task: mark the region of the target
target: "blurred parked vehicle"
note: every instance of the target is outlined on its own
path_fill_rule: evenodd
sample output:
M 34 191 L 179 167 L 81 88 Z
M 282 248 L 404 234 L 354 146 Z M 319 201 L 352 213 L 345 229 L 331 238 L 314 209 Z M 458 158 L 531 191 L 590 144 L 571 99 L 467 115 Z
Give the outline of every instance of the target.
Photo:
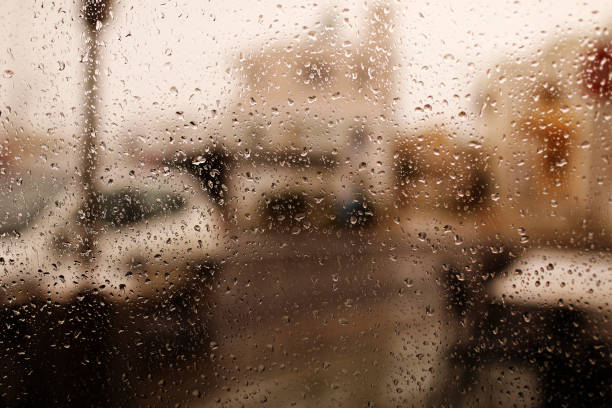
M 105 371 L 116 365 L 123 370 L 151 370 L 150 366 L 162 356 L 142 358 L 142 353 L 158 355 L 161 348 L 175 359 L 207 344 L 214 326 L 208 305 L 214 301 L 208 289 L 213 275 L 219 272 L 225 249 L 224 221 L 198 181 L 191 175 L 174 172 L 166 168 L 148 169 L 120 165 L 100 178 L 93 205 L 84 206 L 83 190 L 71 184 L 54 184 L 56 192 L 41 199 L 43 208 L 31 210 L 36 214 L 5 230 L 0 241 L 0 299 L 6 327 L 0 342 L 6 353 L 1 366 L 15 374 L 0 382 L 5 390 L 12 390 L 3 396 L 7 404 L 57 397 L 58 390 L 65 392 L 76 402 L 89 400 L 86 390 L 91 390 L 91 382 L 104 383 Z M 24 336 L 35 339 L 36 349 L 24 357 L 11 351 L 20 350 Z M 60 367 L 68 349 L 79 355 L 75 368 L 65 371 Z M 84 228 L 85 211 L 91 211 L 94 222 L 93 241 L 88 241 Z M 70 379 L 74 372 L 82 372 L 83 389 Z M 106 347 L 110 352 L 89 362 L 88 356 Z M 105 398 L 120 398 L 119 385 L 115 383 L 113 396 L 105 394 Z M 46 191 L 40 182 L 32 185 L 39 191 Z M 65 345 L 66 349 L 56 347 L 57 343 Z M 85 335 L 71 338 L 82 331 Z
M 115 175 L 111 182 L 100 188 L 93 208 L 97 231 L 93 243 L 86 242 L 83 231 L 83 201 L 82 190 L 69 184 L 59 187 L 60 193 L 44 199 L 44 205 L 34 220 L 28 220 L 5 234 L 2 241 L 3 265 L 2 283 L 4 302 L 19 304 L 36 299 L 66 302 L 73 300 L 78 293 L 90 290 L 98 291 L 113 301 L 144 297 L 161 302 L 171 292 L 178 290 L 198 273 L 196 269 L 220 262 L 223 251 L 223 220 L 192 176 L 175 174 L 162 169 L 143 174 L 126 167 Z
M 488 366 L 519 367 L 536 378 L 532 385 L 538 406 L 581 406 L 608 407 L 612 399 L 608 382 L 612 373 L 611 348 L 610 301 L 612 261 L 609 251 L 591 250 L 570 251 L 547 248 L 530 251 L 515 259 L 508 254 L 486 255 L 476 267 L 483 277 L 483 282 L 472 286 L 470 291 L 465 286 L 460 289 L 461 279 L 454 278 L 449 281 L 449 289 L 454 292 L 455 300 L 452 306 L 459 314 L 461 325 L 458 338 L 444 357 L 443 372 L 430 399 L 430 405 L 452 404 L 460 407 L 467 404 L 467 396 L 476 393 L 483 369 Z
M 30 210 L 38 215 L 33 220 L 25 219 L 20 223 L 11 225 L 11 230 L 4 232 L 0 245 L 2 249 L 2 272 L 1 277 L 2 303 L 6 305 L 13 304 L 18 305 L 36 300 L 51 299 L 55 301 L 66 302 L 71 300 L 87 286 L 91 275 L 90 270 L 84 259 L 88 252 L 81 224 L 81 210 L 82 197 L 80 189 L 70 185 L 61 185 L 56 192 L 40 199 L 44 203 L 40 209 L 34 208 Z M 43 186 L 35 185 L 37 189 Z
M 163 169 L 146 170 L 120 167 L 102 178 L 98 190 L 103 197 L 101 201 L 100 216 L 104 224 L 96 243 L 96 282 L 106 296 L 116 300 L 130 298 L 164 299 L 171 292 L 178 291 L 193 280 L 201 279 L 207 268 L 222 261 L 224 249 L 225 222 L 195 177 Z

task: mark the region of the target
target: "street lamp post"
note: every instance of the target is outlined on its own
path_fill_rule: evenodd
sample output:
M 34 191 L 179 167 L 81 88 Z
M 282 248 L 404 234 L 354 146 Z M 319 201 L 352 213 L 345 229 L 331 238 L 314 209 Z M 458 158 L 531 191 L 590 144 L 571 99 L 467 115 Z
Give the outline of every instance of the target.
M 81 157 L 81 186 L 83 190 L 84 204 L 84 219 L 85 239 L 90 255 L 93 251 L 93 241 L 95 217 L 96 198 L 94 180 L 98 155 L 96 140 L 98 128 L 98 114 L 99 96 L 98 92 L 99 66 L 99 58 L 98 51 L 100 31 L 109 14 L 112 0 L 83 0 L 81 15 L 85 24 L 86 45 L 84 89 L 84 124 Z

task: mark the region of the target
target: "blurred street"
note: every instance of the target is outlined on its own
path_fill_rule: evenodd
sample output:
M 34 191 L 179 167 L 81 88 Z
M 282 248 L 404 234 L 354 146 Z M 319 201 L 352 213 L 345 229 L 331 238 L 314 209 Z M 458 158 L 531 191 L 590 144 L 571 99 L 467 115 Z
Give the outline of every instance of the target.
M 430 254 L 398 247 L 388 248 L 360 235 L 355 231 L 343 231 L 340 237 L 308 233 L 295 237 L 268 240 L 265 247 L 251 239 L 228 261 L 220 275 L 213 278 L 211 295 L 214 299 L 214 332 L 209 349 L 204 349 L 211 360 L 186 365 L 184 381 L 193 388 L 193 395 L 173 395 L 164 387 L 141 391 L 154 393 L 145 400 L 154 404 L 165 405 L 155 399 L 189 401 L 188 406 L 270 406 L 377 406 L 404 405 L 410 400 L 415 406 L 422 405 L 431 385 L 431 378 L 448 334 L 442 331 L 444 305 L 436 279 L 439 260 Z M 176 377 L 160 371 L 159 380 L 175 381 Z M 213 372 L 200 379 L 202 368 L 208 365 Z M 211 379 L 214 387 L 208 388 Z
M 235 256 L 229 258 L 222 272 L 206 284 L 213 306 L 210 311 L 214 329 L 210 342 L 190 351 L 196 357 L 173 370 L 161 369 L 150 379 L 144 380 L 136 387 L 141 397 L 134 405 L 168 406 L 178 402 L 191 407 L 221 406 L 226 407 L 279 406 L 313 407 L 342 406 L 424 406 L 439 380 L 445 381 L 444 358 L 450 344 L 456 340 L 456 326 L 449 319 L 446 307 L 448 299 L 441 284 L 443 273 L 440 266 L 449 253 L 433 254 L 429 248 L 418 248 L 418 241 L 396 245 L 377 241 L 375 232 L 344 231 L 338 235 L 307 233 L 294 237 L 279 235 L 258 240 L 256 236 L 235 240 Z M 514 363 L 483 368 L 481 382 L 489 391 L 480 395 L 476 392 L 470 396 L 473 406 L 537 406 L 539 396 L 534 373 Z

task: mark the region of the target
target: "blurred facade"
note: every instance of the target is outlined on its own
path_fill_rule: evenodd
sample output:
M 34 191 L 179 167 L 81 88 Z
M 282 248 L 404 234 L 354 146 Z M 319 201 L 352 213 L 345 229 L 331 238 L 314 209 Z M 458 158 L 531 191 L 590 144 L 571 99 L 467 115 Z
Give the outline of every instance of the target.
M 603 36 L 574 35 L 555 39 L 533 55 L 527 55 L 515 61 L 502 62 L 491 69 L 490 79 L 483 88 L 483 132 L 492 156 L 492 173 L 498 189 L 497 197 L 504 224 L 525 229 L 524 235 L 547 241 L 554 239 L 585 246 L 585 230 L 596 234 L 595 240 L 608 240 L 612 219 L 610 211 L 612 167 L 609 162 L 611 125 L 610 120 L 610 38 Z
M 233 225 L 239 227 L 269 229 L 277 224 L 316 229 L 353 224 L 387 227 L 396 219 L 434 212 L 448 219 L 474 212 L 486 205 L 487 178 L 478 152 L 472 152 L 464 142 L 450 136 L 451 130 L 435 127 L 410 130 L 408 124 L 396 123 L 394 109 L 396 58 L 394 51 L 394 10 L 386 5 L 379 5 L 368 11 L 362 37 L 346 39 L 334 24 L 335 16 L 329 16 L 302 42 L 279 42 L 243 51 L 236 67 L 241 79 L 221 128 L 213 133 L 208 141 L 179 143 L 176 151 L 166 148 L 152 155 L 174 161 L 195 163 L 205 169 L 202 175 L 210 189 L 223 196 L 224 211 Z M 444 170 L 445 164 L 453 168 L 449 173 Z

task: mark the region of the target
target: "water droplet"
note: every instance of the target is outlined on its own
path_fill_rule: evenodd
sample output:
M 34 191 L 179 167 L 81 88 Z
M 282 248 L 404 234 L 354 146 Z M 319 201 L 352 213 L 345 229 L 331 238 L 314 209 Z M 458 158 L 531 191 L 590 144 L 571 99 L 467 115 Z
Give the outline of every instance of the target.
M 470 141 L 468 144 L 471 148 L 478 149 L 482 148 L 482 144 L 480 142 L 476 141 Z

